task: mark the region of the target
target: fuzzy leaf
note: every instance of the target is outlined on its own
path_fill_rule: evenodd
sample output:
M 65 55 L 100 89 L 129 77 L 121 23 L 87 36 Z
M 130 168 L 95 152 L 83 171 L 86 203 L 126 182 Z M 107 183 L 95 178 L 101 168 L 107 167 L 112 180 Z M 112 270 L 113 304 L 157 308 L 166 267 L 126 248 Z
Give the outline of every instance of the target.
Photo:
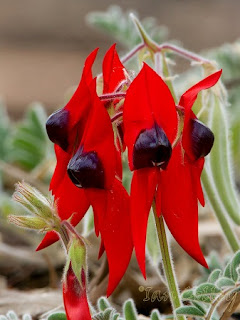
M 231 262 L 231 270 L 232 278 L 235 282 L 237 281 L 239 276 L 237 270 L 239 268 L 240 264 L 240 251 L 238 251 L 233 258 Z
M 152 310 L 152 311 L 150 316 L 151 320 L 161 320 L 161 316 L 159 311 L 156 309 Z
M 235 285 L 235 282 L 229 278 L 225 277 L 221 277 L 217 280 L 216 285 L 220 288 L 231 287 Z
M 40 104 L 33 104 L 26 114 L 24 119 L 17 127 L 15 132 L 12 137 L 10 145 L 9 157 L 10 161 L 18 164 L 27 170 L 31 170 L 34 168 L 46 157 L 50 143 L 47 137 L 45 130 L 45 123 L 47 119 L 47 116 L 43 108 Z
M 205 283 L 203 284 L 202 284 L 197 288 L 195 294 L 197 295 L 195 296 L 209 295 L 216 294 L 222 291 L 218 288 L 218 287 L 211 283 Z
M 48 316 L 47 320 L 67 320 L 66 315 L 64 312 L 57 312 L 55 313 L 54 313 Z
M 185 306 L 183 307 L 177 308 L 175 312 L 176 312 L 177 315 L 184 315 L 198 317 L 203 318 L 205 314 L 205 313 L 200 310 L 196 307 L 192 306 Z
M 106 297 L 102 297 L 98 299 L 98 303 L 97 301 L 99 311 L 104 311 L 109 308 L 111 308 L 111 306 L 107 298 Z
M 213 284 L 217 281 L 219 277 L 222 273 L 223 272 L 219 269 L 216 269 L 212 271 L 208 279 L 209 284 L 210 283 L 214 283 Z
M 124 304 L 123 310 L 124 310 L 125 319 L 128 320 L 137 320 L 138 318 L 136 308 L 134 303 L 132 299 L 127 300 Z
M 223 277 L 226 277 L 230 279 L 232 279 L 232 274 L 231 270 L 232 272 L 231 267 L 231 262 L 229 262 L 225 268 L 224 271 L 223 275 L 225 276 Z
M 193 290 L 187 290 L 182 293 L 182 297 L 183 301 L 196 301 L 206 303 L 211 303 L 212 301 L 212 299 L 210 297 L 205 295 L 199 296 L 194 295 Z

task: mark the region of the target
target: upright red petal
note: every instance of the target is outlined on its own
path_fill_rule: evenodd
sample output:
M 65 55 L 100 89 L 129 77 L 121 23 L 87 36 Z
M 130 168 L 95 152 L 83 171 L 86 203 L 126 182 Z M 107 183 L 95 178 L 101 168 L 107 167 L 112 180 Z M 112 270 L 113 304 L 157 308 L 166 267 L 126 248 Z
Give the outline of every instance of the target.
M 133 159 L 133 149 L 135 141 L 142 130 L 153 128 L 155 122 L 164 130 L 170 142 L 173 142 L 176 135 L 178 123 L 174 100 L 169 89 L 165 83 L 158 74 L 145 63 L 142 69 L 129 88 L 125 99 L 123 117 L 125 134 L 124 139 L 129 151 L 129 161 L 130 169 L 133 170 L 132 157 Z
M 180 106 L 184 107 L 185 111 L 185 112 L 189 112 L 189 111 L 192 107 L 194 103 L 197 98 L 198 93 L 203 90 L 208 89 L 215 85 L 219 79 L 222 73 L 222 70 L 220 70 L 216 72 L 207 77 L 196 84 L 189 89 L 181 96 L 179 104 Z
M 123 276 L 128 266 L 131 256 L 133 248 L 130 221 L 130 201 L 129 196 L 120 182 L 116 179 L 115 179 L 112 190 L 101 190 L 91 189 L 85 190 L 93 207 L 94 213 L 97 217 L 100 232 L 107 257 L 109 266 L 109 280 L 107 292 L 108 297 L 112 293 Z
M 118 54 L 116 50 L 116 44 L 115 44 L 110 47 L 110 48 L 105 55 L 103 61 L 102 69 L 103 71 L 103 82 L 104 80 L 103 89 L 103 93 L 109 93 L 114 92 L 117 87 L 125 78 L 124 67 L 119 58 Z
M 149 214 L 153 200 L 157 184 L 158 169 L 152 168 L 146 168 L 134 171 L 131 187 L 131 221 L 133 240 L 137 259 L 141 270 L 144 277 L 146 278 L 145 261 L 145 249 L 146 237 L 147 225 Z
M 80 145 L 83 149 L 84 152 L 89 152 L 93 151 L 96 152 L 104 168 L 105 178 L 105 187 L 110 189 L 115 175 L 116 159 L 116 150 L 114 144 L 114 136 L 111 121 L 109 116 L 103 104 L 98 97 L 96 93 L 96 84 L 93 82 L 89 89 L 91 92 L 91 114 L 88 118 L 86 123 L 84 133 Z
M 201 264 L 206 267 L 207 265 L 199 245 L 198 234 L 198 208 L 196 190 L 194 185 L 195 181 L 193 181 L 192 176 L 191 168 L 188 162 L 184 161 L 180 143 L 173 151 L 170 161 L 166 170 L 161 172 L 161 186 L 157 187 L 161 189 L 161 210 L 168 227 L 170 231 L 176 240 L 188 254 Z
M 63 295 L 64 305 L 67 317 L 68 320 L 92 320 L 89 309 L 86 290 L 86 279 L 85 272 L 82 268 L 82 284 L 79 283 L 79 281 L 74 273 L 70 264 L 69 268 L 67 272 L 66 277 L 63 282 Z

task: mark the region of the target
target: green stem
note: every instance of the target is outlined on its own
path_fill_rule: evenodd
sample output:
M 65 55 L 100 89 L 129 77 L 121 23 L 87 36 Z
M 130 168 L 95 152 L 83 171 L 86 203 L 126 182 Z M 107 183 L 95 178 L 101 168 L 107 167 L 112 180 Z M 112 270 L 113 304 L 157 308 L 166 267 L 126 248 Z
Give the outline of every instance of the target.
M 205 167 L 202 173 L 201 177 L 203 184 L 205 190 L 207 194 L 212 207 L 219 222 L 222 228 L 224 234 L 233 252 L 237 252 L 240 248 L 239 241 L 234 233 L 233 228 L 229 221 L 226 217 L 223 209 L 220 203 L 216 197 L 216 193 L 215 192 L 214 187 L 211 182 L 208 174 Z
M 163 266 L 164 272 L 168 287 L 170 299 L 172 304 L 173 312 L 179 307 L 181 306 L 180 294 L 176 280 L 175 274 L 171 258 L 170 251 L 170 247 L 169 249 L 165 228 L 164 221 L 162 216 L 158 217 L 156 211 L 155 201 L 154 201 L 152 206 L 154 214 L 156 226 L 158 237 L 160 249 L 162 257 Z M 177 316 L 177 320 L 183 320 L 186 318 L 183 316 Z

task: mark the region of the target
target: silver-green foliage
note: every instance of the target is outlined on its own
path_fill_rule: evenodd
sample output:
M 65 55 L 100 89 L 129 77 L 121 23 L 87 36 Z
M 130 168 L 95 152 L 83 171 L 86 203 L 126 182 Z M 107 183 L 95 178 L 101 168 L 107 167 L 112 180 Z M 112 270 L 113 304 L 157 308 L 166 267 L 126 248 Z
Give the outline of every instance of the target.
M 188 305 L 181 307 L 176 310 L 176 314 L 181 315 L 192 316 L 207 319 L 219 319 L 216 310 L 217 306 L 222 302 L 227 300 L 229 302 L 234 299 L 240 290 L 240 276 L 239 272 L 240 264 L 240 251 L 238 251 L 222 270 L 220 268 L 212 271 L 209 276 L 206 282 L 202 283 L 191 289 L 185 290 L 182 294 L 182 301 L 187 302 Z

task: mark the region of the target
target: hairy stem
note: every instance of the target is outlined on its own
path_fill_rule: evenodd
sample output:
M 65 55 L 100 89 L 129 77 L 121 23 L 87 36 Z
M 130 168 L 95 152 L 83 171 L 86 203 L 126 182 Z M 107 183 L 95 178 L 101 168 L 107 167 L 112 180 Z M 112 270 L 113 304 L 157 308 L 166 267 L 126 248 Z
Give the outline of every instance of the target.
M 181 306 L 180 294 L 176 280 L 175 274 L 171 258 L 170 251 L 170 247 L 169 249 L 165 228 L 164 221 L 162 216 L 158 217 L 156 212 L 156 208 L 155 201 L 154 201 L 152 206 L 154 214 L 157 231 L 160 249 L 162 257 L 163 265 L 164 272 L 168 287 L 170 299 L 172 304 L 173 312 L 177 308 Z M 183 316 L 177 316 L 177 320 L 183 320 L 186 318 Z
M 141 43 L 134 48 L 122 58 L 121 57 L 121 62 L 124 64 L 125 63 L 134 57 L 138 52 L 139 51 L 145 47 L 145 43 Z

